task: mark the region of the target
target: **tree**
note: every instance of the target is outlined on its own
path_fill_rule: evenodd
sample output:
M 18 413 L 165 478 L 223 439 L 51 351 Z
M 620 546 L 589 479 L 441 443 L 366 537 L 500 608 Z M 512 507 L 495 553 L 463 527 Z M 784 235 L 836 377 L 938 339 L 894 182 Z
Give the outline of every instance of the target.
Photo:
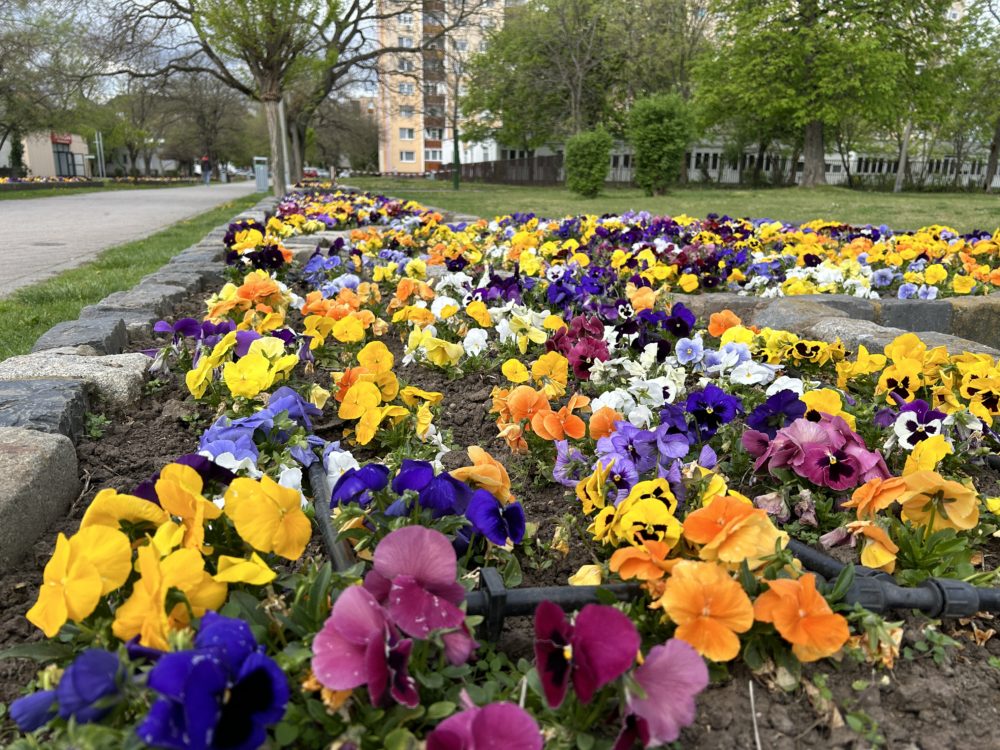
M 887 119 L 907 105 L 899 94 L 916 73 L 916 62 L 940 55 L 946 41 L 946 14 L 950 0 L 887 0 L 875 4 L 852 0 L 739 0 L 713 3 L 718 31 L 715 52 L 696 70 L 697 95 L 707 98 L 708 121 L 715 125 L 742 121 L 749 113 L 750 129 L 758 132 L 762 139 L 780 128 L 782 122 L 792 123 L 800 132 L 805 163 L 801 185 L 809 187 L 825 183 L 825 133 L 850 112 L 863 112 L 874 120 Z
M 424 4 L 419 0 L 400 0 L 389 5 L 379 0 L 345 0 L 341 3 L 313 0 L 122 0 L 119 9 L 120 25 L 129 32 L 128 49 L 153 46 L 165 55 L 166 62 L 157 69 L 211 73 L 234 89 L 261 102 L 267 118 L 276 195 L 285 192 L 285 153 L 288 143 L 284 135 L 288 121 L 308 124 L 326 98 L 348 77 L 360 70 L 374 71 L 384 55 L 414 52 L 412 48 L 374 43 L 379 26 L 406 13 L 422 13 Z M 457 0 L 448 21 L 437 33 L 423 38 L 424 47 L 467 18 L 484 0 Z M 287 91 L 298 85 L 299 99 L 293 118 L 281 117 Z M 151 71 L 137 71 L 124 64 L 118 72 L 143 75 Z M 305 145 L 300 137 L 298 153 Z
M 337 168 L 344 156 L 353 170 L 377 170 L 379 137 L 377 124 L 373 116 L 363 109 L 359 101 L 338 102 L 328 101 L 321 106 L 317 114 L 312 141 L 306 152 L 315 156 L 317 162 Z
M 598 196 L 608 174 L 610 153 L 613 145 L 613 138 L 603 129 L 599 128 L 595 130 L 579 133 L 569 138 L 566 143 L 565 165 L 566 185 L 572 191 L 584 197 L 591 198 Z
M 692 137 L 693 129 L 690 115 L 684 102 L 678 95 L 660 94 L 638 100 L 629 113 L 628 138 L 634 149 L 635 169 L 634 181 L 649 195 L 665 193 L 669 184 L 677 180 L 680 175 L 686 149 Z
M 470 82 L 462 110 L 476 122 L 466 130 L 470 140 L 493 136 L 506 143 L 530 150 L 555 138 L 579 133 L 602 122 L 607 112 L 610 90 L 608 83 L 613 57 L 611 6 L 598 0 L 530 0 L 526 4 L 509 9 L 502 29 L 491 37 L 487 51 L 470 61 Z

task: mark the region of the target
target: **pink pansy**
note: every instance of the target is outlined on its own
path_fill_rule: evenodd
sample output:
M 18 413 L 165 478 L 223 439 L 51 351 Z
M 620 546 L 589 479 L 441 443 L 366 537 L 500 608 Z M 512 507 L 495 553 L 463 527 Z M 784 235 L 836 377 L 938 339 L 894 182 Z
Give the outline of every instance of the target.
M 640 644 L 639 636 L 634 625 L 627 616 L 613 607 L 593 604 L 584 606 L 571 625 L 560 606 L 544 600 L 537 608 L 535 614 L 535 647 L 536 665 L 547 703 L 554 708 L 562 703 L 571 679 L 578 699 L 583 703 L 588 703 L 596 691 L 625 672 L 633 663 Z
M 388 619 L 385 611 L 368 591 L 360 586 L 353 586 L 344 590 L 334 603 L 331 614 L 314 640 L 312 669 L 318 680 L 326 687 L 335 690 L 345 690 L 367 685 L 372 705 L 388 705 L 391 699 L 412 707 L 419 704 L 415 681 L 408 675 L 407 668 L 412 641 L 399 638 Z
M 464 663 L 476 645 L 465 627 L 465 612 L 457 606 L 464 602 L 465 590 L 457 581 L 457 558 L 451 543 L 440 532 L 420 526 L 408 526 L 393 531 L 382 540 L 375 549 L 372 570 L 366 575 L 364 586 L 386 609 L 392 622 L 408 635 L 423 639 L 439 629 L 455 631 L 444 636 L 447 657 L 454 664 Z
M 695 697 L 708 685 L 708 670 L 701 656 L 687 643 L 675 638 L 651 649 L 643 664 L 634 671 L 633 678 L 644 694 L 644 698 L 626 690 L 629 713 L 624 728 L 613 750 L 627 750 L 637 739 L 649 747 L 676 741 L 682 728 L 692 723 L 695 717 Z
M 427 750 L 542 750 L 543 741 L 538 725 L 530 715 L 516 705 L 505 702 L 490 704 L 481 708 L 473 707 L 452 716 L 442 722 L 427 738 Z

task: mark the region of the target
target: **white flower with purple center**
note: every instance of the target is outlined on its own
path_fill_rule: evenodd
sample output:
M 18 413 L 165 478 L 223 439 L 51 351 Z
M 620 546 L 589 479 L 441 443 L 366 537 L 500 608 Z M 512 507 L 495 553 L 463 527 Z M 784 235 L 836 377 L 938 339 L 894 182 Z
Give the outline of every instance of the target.
M 893 430 L 901 445 L 908 450 L 913 450 L 917 444 L 928 438 L 941 433 L 944 415 L 934 410 L 924 411 L 902 411 L 897 418 L 893 426 Z

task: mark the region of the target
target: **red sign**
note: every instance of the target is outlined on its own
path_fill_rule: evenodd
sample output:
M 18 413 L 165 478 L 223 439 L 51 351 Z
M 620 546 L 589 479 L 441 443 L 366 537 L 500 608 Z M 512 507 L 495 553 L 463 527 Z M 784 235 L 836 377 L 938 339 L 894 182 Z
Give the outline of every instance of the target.
M 52 131 L 51 136 L 51 142 L 54 144 L 61 144 L 70 145 L 72 142 L 72 134 L 58 134 Z

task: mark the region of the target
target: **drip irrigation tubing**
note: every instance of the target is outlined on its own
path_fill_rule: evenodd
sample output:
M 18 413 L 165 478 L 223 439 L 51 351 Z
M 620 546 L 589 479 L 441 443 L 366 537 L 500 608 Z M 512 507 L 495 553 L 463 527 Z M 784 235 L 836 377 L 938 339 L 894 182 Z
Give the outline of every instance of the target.
M 958 579 L 930 578 L 915 587 L 902 587 L 888 573 L 854 564 L 855 577 L 845 596 L 846 604 L 858 604 L 879 615 L 894 610 L 918 610 L 933 618 L 968 617 L 980 612 L 1000 613 L 1000 588 L 980 588 Z M 480 570 L 480 588 L 466 595 L 467 613 L 484 617 L 480 635 L 490 641 L 499 640 L 506 617 L 530 616 L 541 601 L 552 601 L 567 610 L 577 610 L 588 604 L 605 603 L 610 600 L 629 601 L 640 595 L 641 587 L 638 583 L 623 583 L 598 586 L 563 586 L 506 588 L 501 575 L 494 567 Z M 324 547 L 336 571 L 344 571 L 356 562 L 348 542 L 338 540 L 331 518 L 331 490 L 321 462 L 315 462 L 309 467 L 308 474 L 313 494 L 313 507 Z M 790 539 L 788 547 L 805 568 L 826 579 L 836 579 L 847 565 L 795 539 Z

